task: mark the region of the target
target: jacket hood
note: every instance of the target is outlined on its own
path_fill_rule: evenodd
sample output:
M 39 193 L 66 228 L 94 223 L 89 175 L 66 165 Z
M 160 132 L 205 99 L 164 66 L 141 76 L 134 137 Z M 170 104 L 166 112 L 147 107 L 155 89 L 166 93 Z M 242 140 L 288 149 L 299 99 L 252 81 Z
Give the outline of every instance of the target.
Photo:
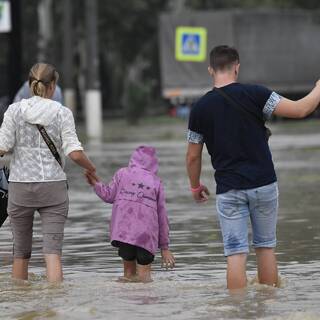
M 146 146 L 139 146 L 133 153 L 130 160 L 129 165 L 130 169 L 136 167 L 144 169 L 151 172 L 155 174 L 157 174 L 158 170 L 158 160 L 156 155 L 156 151 L 154 147 Z
M 23 119 L 27 122 L 31 124 L 39 124 L 45 126 L 49 125 L 56 116 L 61 108 L 61 104 L 55 101 L 48 99 L 43 98 L 36 96 L 34 96 L 28 99 L 21 99 L 20 106 L 21 110 Z

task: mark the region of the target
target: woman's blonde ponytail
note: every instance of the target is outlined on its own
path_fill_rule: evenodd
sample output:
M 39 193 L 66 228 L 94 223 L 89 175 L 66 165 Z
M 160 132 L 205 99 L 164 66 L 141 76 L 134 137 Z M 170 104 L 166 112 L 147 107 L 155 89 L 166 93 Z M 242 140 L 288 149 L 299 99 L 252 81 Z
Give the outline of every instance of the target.
M 30 87 L 33 96 L 34 95 L 42 97 L 45 97 L 46 93 L 46 88 L 44 84 L 41 81 L 37 80 L 33 80 Z
M 34 95 L 42 97 L 46 97 L 47 90 L 49 86 L 52 82 L 57 83 L 59 76 L 58 72 L 55 69 L 52 65 L 44 63 L 36 63 L 31 69 L 29 75 L 29 83 L 31 94 Z

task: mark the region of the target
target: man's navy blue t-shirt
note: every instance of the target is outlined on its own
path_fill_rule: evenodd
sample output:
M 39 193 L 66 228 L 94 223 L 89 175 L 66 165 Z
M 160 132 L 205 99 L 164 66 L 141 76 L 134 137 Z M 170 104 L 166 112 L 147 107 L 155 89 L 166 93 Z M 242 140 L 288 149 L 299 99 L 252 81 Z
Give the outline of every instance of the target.
M 205 143 L 211 158 L 212 165 L 215 170 L 215 178 L 217 185 L 217 194 L 221 194 L 233 189 L 250 189 L 260 187 L 277 181 L 272 158 L 272 157 L 266 137 L 266 133 L 263 127 L 251 119 L 250 115 L 244 114 L 213 89 L 204 95 L 194 106 L 191 111 L 189 120 L 188 141 L 192 143 Z M 262 86 L 233 83 L 220 88 L 242 106 L 266 120 L 270 118 L 276 106 L 279 102 L 281 98 L 278 94 Z

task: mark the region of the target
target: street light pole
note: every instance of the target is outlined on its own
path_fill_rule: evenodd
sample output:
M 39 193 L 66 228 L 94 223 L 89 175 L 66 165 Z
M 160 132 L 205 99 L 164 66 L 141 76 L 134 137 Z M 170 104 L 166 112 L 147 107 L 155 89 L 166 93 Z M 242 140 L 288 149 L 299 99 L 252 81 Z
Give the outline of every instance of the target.
M 101 96 L 99 74 L 99 58 L 98 41 L 97 18 L 97 0 L 85 0 L 86 24 L 86 45 L 87 61 L 86 65 L 87 69 L 85 104 L 86 126 L 87 134 L 90 140 L 100 141 L 102 137 L 102 113 Z
M 52 37 L 53 28 L 52 15 L 52 4 L 53 4 L 52 0 L 40 0 L 38 4 L 38 19 L 39 27 L 38 50 L 38 61 L 41 62 L 50 61 L 52 57 L 48 48 Z
M 71 0 L 64 0 L 63 23 L 63 27 L 64 31 L 63 36 L 63 81 L 64 89 L 63 87 L 64 97 L 64 105 L 71 109 L 75 115 L 76 110 L 75 99 L 75 93 L 73 81 L 73 67 L 72 69 L 73 63 L 73 44 L 72 19 L 72 9 Z
M 21 33 L 21 4 L 20 0 L 10 0 L 11 8 L 11 21 L 12 29 L 9 38 L 10 47 L 9 51 L 8 64 L 9 91 L 9 98 L 11 102 L 16 93 L 20 87 L 22 83 L 21 78 L 22 80 L 22 56 Z

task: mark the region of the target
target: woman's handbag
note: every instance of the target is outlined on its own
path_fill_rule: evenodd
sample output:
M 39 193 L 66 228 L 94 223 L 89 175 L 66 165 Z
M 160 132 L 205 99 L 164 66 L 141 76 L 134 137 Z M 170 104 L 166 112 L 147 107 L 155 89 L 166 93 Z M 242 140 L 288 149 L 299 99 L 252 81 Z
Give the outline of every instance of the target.
M 9 171 L 7 168 L 4 168 L 0 169 L 0 228 L 8 216 L 7 210 L 8 200 L 8 185 Z

